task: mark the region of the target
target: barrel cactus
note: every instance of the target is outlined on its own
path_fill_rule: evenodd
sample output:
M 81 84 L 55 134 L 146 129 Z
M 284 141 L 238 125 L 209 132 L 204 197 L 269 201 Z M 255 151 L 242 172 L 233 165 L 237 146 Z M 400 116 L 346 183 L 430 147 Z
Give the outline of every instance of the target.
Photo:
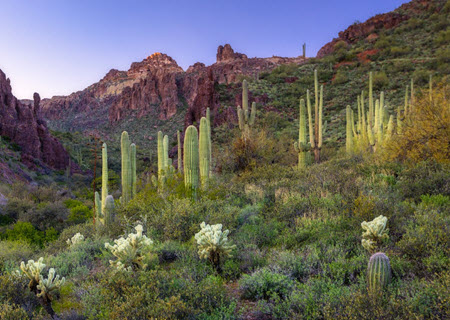
M 367 275 L 369 292 L 373 293 L 378 293 L 390 283 L 391 277 L 391 269 L 389 259 L 384 253 L 379 252 L 372 255 L 369 261 Z

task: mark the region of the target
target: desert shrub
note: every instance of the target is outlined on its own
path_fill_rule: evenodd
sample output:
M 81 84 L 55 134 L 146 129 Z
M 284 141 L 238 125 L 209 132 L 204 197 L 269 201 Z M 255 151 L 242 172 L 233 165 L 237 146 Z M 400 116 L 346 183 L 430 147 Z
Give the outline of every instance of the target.
M 104 239 L 98 239 L 94 240 L 85 241 L 75 246 L 71 247 L 55 256 L 49 256 L 46 260 L 48 264 L 55 268 L 61 276 L 69 278 L 84 276 L 93 268 L 95 260 L 101 255 L 104 249 Z
M 27 211 L 34 207 L 34 204 L 32 200 L 28 199 L 25 199 L 13 197 L 8 199 L 8 201 L 6 205 L 2 206 L 2 210 L 3 214 L 9 217 L 14 220 L 18 219 L 20 217 L 18 216 L 23 216 Z
M 0 274 L 3 269 L 11 271 L 22 261 L 31 259 L 34 255 L 37 248 L 25 241 L 19 241 L 0 241 Z
M 376 72 L 373 76 L 373 85 L 374 89 L 381 90 L 386 87 L 389 83 L 388 77 L 384 71 L 379 71 L 381 72 Z
M 450 111 L 445 96 L 445 86 L 442 84 L 437 86 L 433 91 L 432 101 L 430 101 L 428 94 L 419 95 L 414 105 L 414 110 L 402 124 L 402 130 L 401 134 L 395 135 L 385 147 L 385 158 L 391 161 L 405 161 L 416 162 L 433 159 L 438 162 L 443 163 L 449 163 L 450 155 Z
M 333 81 L 333 83 L 337 85 L 342 84 L 343 84 L 349 81 L 348 77 L 346 73 L 346 72 L 341 69 L 338 69 L 338 72 L 337 72 L 335 77 Z
M 40 202 L 36 207 L 18 216 L 21 221 L 29 222 L 35 227 L 41 231 L 46 230 L 52 227 L 59 231 L 63 229 L 65 220 L 67 219 L 67 208 L 60 202 Z
M 29 281 L 27 277 L 20 277 L 14 276 L 10 274 L 4 274 L 0 276 L 0 304 L 8 302 L 15 305 L 22 306 L 26 311 L 31 313 L 32 310 L 38 306 L 38 302 L 34 294 L 30 292 L 27 285 Z
M 450 29 L 446 29 L 448 30 L 443 30 L 438 33 L 434 41 L 436 45 L 441 46 L 450 43 Z
M 287 276 L 273 272 L 266 268 L 255 271 L 252 275 L 244 275 L 239 282 L 240 289 L 242 290 L 242 297 L 246 299 L 258 300 L 259 299 L 268 299 L 275 295 L 283 298 L 287 297 L 294 286 L 294 282 Z
M 83 204 L 77 206 L 71 207 L 69 213 L 67 221 L 71 223 L 81 223 L 86 221 L 91 218 L 93 213 L 92 210 Z
M 56 240 L 58 236 L 58 234 L 55 229 L 51 227 L 45 231 L 40 231 L 35 228 L 31 223 L 27 222 L 23 222 L 19 221 L 12 226 L 12 229 L 7 229 L 5 233 L 5 239 L 12 241 L 23 241 L 33 245 L 43 246 L 46 243 Z
M 407 47 L 392 46 L 391 48 L 390 46 L 390 56 L 394 57 L 398 57 L 403 56 L 411 52 L 411 48 Z
M 0 304 L 0 319 L 5 320 L 28 320 L 29 318 L 27 312 L 21 307 L 17 305 L 11 304 L 7 302 L 5 303 Z
M 419 274 L 425 272 L 434 273 L 448 270 L 450 252 L 448 245 L 450 242 L 450 216 L 448 213 L 450 208 L 449 201 L 449 197 L 437 196 L 426 196 L 421 204 L 418 205 L 413 216 L 409 218 L 405 229 L 405 233 L 397 245 L 401 252 L 413 262 L 415 266 L 414 272 Z
M 416 69 L 413 74 L 414 84 L 422 87 L 428 84 L 429 82 L 429 80 L 430 72 L 426 70 L 420 69 Z

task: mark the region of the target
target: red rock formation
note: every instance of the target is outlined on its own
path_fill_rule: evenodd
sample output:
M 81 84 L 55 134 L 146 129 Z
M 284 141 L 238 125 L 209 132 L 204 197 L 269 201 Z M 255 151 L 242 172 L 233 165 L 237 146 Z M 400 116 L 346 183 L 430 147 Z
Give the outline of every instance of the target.
M 35 93 L 33 97 L 34 99 L 33 104 L 23 104 L 13 96 L 11 89 L 10 80 L 6 78 L 5 74 L 0 69 L 0 135 L 9 137 L 14 142 L 21 147 L 23 161 L 32 167 L 34 158 L 41 160 L 49 166 L 55 169 L 62 169 L 66 168 L 69 162 L 69 156 L 59 141 L 50 134 L 45 122 L 41 116 L 39 94 Z
M 185 72 L 177 64 L 173 59 L 165 54 L 156 53 L 139 62 L 132 63 L 130 69 L 126 72 L 113 69 L 101 80 L 82 91 L 74 93 L 66 97 L 54 97 L 50 99 L 44 99 L 42 105 L 45 116 L 52 121 L 71 118 L 69 127 L 73 129 L 84 130 L 99 126 L 105 120 L 104 113 L 108 111 L 110 123 L 120 121 L 133 112 L 139 117 L 150 114 L 164 120 L 170 119 L 182 105 L 180 97 L 184 98 L 188 106 L 185 122 L 186 126 L 198 121 L 205 113 L 206 108 L 210 107 L 213 112 L 218 105 L 219 98 L 215 88 L 216 83 L 233 83 L 241 80 L 242 76 L 257 76 L 260 72 L 268 71 L 282 64 L 295 63 L 304 63 L 305 59 L 301 57 L 291 58 L 275 57 L 267 58 L 249 58 L 245 55 L 234 51 L 229 44 L 217 48 L 217 62 L 210 66 L 206 66 L 202 63 L 196 63 Z M 217 118 L 221 121 L 227 120 Z
M 394 28 L 404 21 L 409 19 L 412 16 L 420 14 L 431 9 L 435 5 L 439 2 L 442 4 L 436 6 L 436 11 L 440 7 L 442 7 L 445 1 L 427 0 L 414 0 L 402 5 L 392 12 L 377 15 L 369 19 L 363 23 L 357 23 L 352 25 L 345 30 L 339 33 L 338 38 L 335 38 L 320 49 L 317 54 L 317 58 L 321 58 L 333 52 L 335 44 L 340 41 L 344 41 L 349 44 L 351 44 L 365 38 L 370 42 L 375 40 L 377 36 L 373 34 L 378 30 Z
M 377 15 L 369 19 L 363 23 L 357 23 L 352 25 L 345 30 L 340 32 L 338 38 L 335 38 L 330 42 L 325 45 L 319 50 L 317 54 L 317 58 L 321 58 L 333 52 L 335 44 L 340 41 L 344 41 L 349 44 L 355 43 L 361 39 L 367 38 L 370 35 L 377 30 L 382 29 L 389 29 L 395 27 L 403 21 L 409 19 L 409 16 L 393 12 Z

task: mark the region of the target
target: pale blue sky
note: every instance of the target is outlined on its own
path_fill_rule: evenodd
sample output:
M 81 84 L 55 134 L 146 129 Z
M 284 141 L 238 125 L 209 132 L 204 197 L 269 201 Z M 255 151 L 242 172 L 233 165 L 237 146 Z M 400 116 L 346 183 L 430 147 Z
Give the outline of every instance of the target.
M 363 21 L 376 14 L 393 10 L 407 0 L 315 0 L 279 1 L 245 0 L 213 1 L 202 0 L 182 1 L 164 0 L 156 1 L 44 0 L 0 0 L 0 67 L 11 80 L 14 93 L 18 98 L 31 98 L 34 91 L 45 97 L 68 94 L 81 90 L 102 78 L 112 68 L 127 70 L 132 62 L 141 60 L 155 52 L 168 53 L 184 69 L 198 61 L 208 65 L 214 63 L 218 45 L 230 43 L 235 50 L 246 54 L 250 57 L 285 56 L 297 56 L 301 54 L 301 43 L 307 42 L 307 56 L 314 56 L 321 47 L 356 20 Z

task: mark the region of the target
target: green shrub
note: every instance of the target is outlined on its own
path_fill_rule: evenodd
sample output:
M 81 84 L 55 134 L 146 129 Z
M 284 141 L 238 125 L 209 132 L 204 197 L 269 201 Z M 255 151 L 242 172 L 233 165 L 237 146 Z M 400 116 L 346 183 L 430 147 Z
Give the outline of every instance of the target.
M 17 305 L 11 305 L 10 303 L 6 302 L 7 303 L 0 304 L 0 319 L 5 320 L 28 320 L 29 318 L 27 313 L 24 309 Z
M 275 295 L 284 298 L 288 296 L 294 286 L 294 282 L 287 276 L 273 272 L 266 268 L 258 270 L 251 275 L 243 275 L 239 283 L 240 288 L 242 291 L 242 297 L 246 299 L 256 300 L 261 299 L 268 299 Z

